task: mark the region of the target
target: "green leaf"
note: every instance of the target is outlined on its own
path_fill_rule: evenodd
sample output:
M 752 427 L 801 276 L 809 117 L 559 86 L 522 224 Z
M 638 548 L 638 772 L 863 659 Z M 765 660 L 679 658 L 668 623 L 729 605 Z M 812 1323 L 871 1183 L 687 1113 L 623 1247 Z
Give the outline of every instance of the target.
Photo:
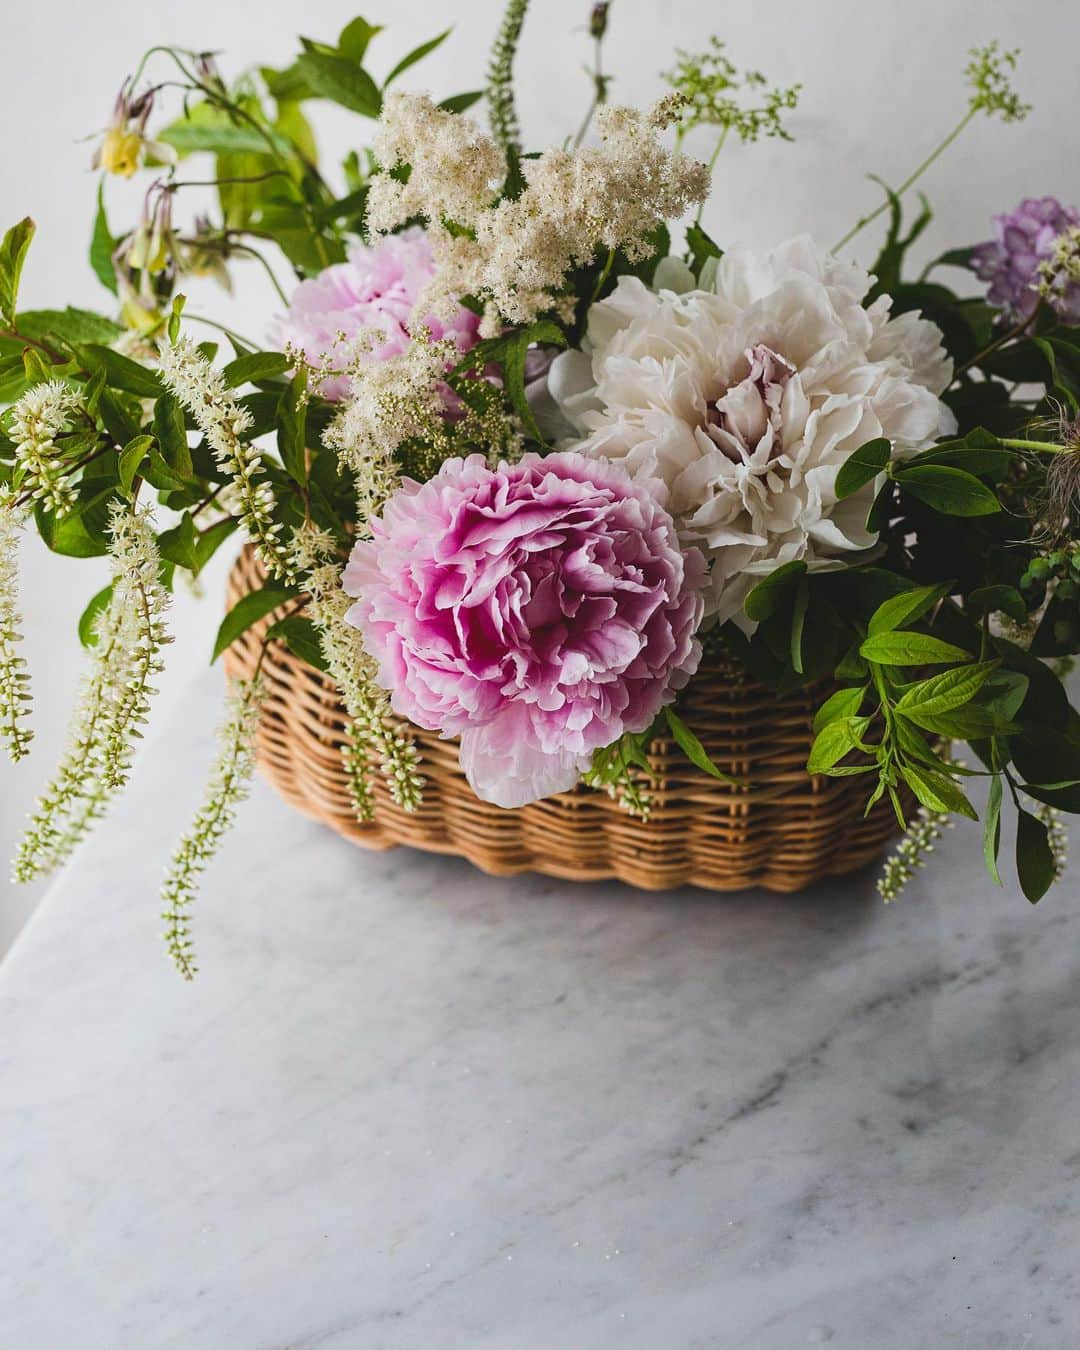
M 809 600 L 809 589 L 805 576 L 800 581 L 795 597 L 790 638 L 790 659 L 794 671 L 800 675 L 804 674 L 803 652 L 802 648 L 805 623 Z
M 36 229 L 34 221 L 28 216 L 5 232 L 0 245 L 0 313 L 9 325 L 14 323 L 20 279 L 28 249 Z
M 197 553 L 197 533 L 190 513 L 185 511 L 177 525 L 159 535 L 158 544 L 161 555 L 164 559 L 197 575 L 199 569 L 199 563 Z
M 328 667 L 321 645 L 318 630 L 310 619 L 297 615 L 283 619 L 271 626 L 266 635 L 268 640 L 275 639 L 283 641 L 292 653 L 319 671 L 326 672 Z
M 77 351 L 89 370 L 104 369 L 111 388 L 133 393 L 140 398 L 158 399 L 164 391 L 159 378 L 155 372 L 108 347 L 95 343 L 85 343 L 78 346 Z
M 1029 615 L 1023 595 L 1016 587 L 1002 584 L 980 587 L 968 595 L 966 605 L 968 612 L 977 617 L 1000 611 L 1006 614 L 1018 623 L 1024 623 Z
M 932 636 L 905 631 L 881 632 L 868 638 L 860 645 L 860 654 L 868 660 L 880 665 L 910 666 L 942 664 L 970 660 L 970 654 L 957 646 Z
M 1017 715 L 1027 696 L 1030 681 L 1027 676 L 1016 671 L 1000 670 L 986 682 L 983 690 L 982 703 L 1005 721 L 1012 721 Z
M 862 736 L 869 724 L 869 719 L 865 717 L 846 716 L 837 718 L 825 724 L 815 738 L 806 766 L 809 775 L 828 773 L 853 749 L 863 749 Z
M 190 107 L 186 116 L 158 133 L 158 139 L 171 146 L 182 156 L 193 153 L 234 154 L 246 153 L 267 156 L 275 150 L 279 153 L 289 153 L 289 144 L 267 127 L 262 130 L 245 122 L 234 122 L 228 112 L 204 101 Z
M 698 738 L 688 726 L 669 707 L 664 710 L 665 719 L 673 738 L 688 760 L 705 773 L 724 782 L 734 783 L 738 781 L 715 765 Z
M 147 435 L 139 435 L 128 442 L 119 453 L 117 470 L 121 486 L 125 494 L 130 496 L 133 480 L 148 451 L 154 442 L 154 437 Z
M 839 718 L 856 716 L 859 712 L 866 692 L 866 685 L 854 688 L 842 688 L 834 692 L 817 711 L 814 717 L 812 727 L 815 736 L 829 723 Z
M 238 387 L 245 384 L 268 380 L 284 375 L 290 368 L 288 359 L 282 353 L 268 352 L 258 352 L 249 355 L 241 356 L 224 366 L 222 375 L 228 387 Z
M 994 712 L 980 705 L 969 704 L 942 712 L 930 712 L 918 707 L 909 708 L 899 715 L 934 734 L 971 742 L 983 740 L 993 736 L 1011 736 L 1020 730 L 1016 724 L 1004 722 Z
M 983 825 L 983 853 L 986 870 L 993 881 L 1000 887 L 1002 883 L 997 863 L 1000 847 L 1001 825 L 1001 812 L 1003 792 L 1001 774 L 996 774 L 991 778 L 986 809 Z
M 342 30 L 338 38 L 337 46 L 339 53 L 358 64 L 362 63 L 371 40 L 385 28 L 381 25 L 373 25 L 363 18 L 358 16 L 349 22 Z
M 870 636 L 892 631 L 915 621 L 930 610 L 948 592 L 949 582 L 936 585 L 912 588 L 889 597 L 879 605 L 870 618 L 867 631 Z
M 749 618 L 759 622 L 769 618 L 787 599 L 791 598 L 801 578 L 805 576 L 807 569 L 806 562 L 792 561 L 782 565 L 770 573 L 749 592 L 744 602 L 744 611 Z
M 1016 862 L 1021 888 L 1026 898 L 1033 904 L 1039 901 L 1054 881 L 1055 864 L 1046 826 L 1043 821 L 1019 807 L 1018 814 L 1016 846 Z
M 111 320 L 94 312 L 69 306 L 63 310 L 44 310 L 22 311 L 16 317 L 16 323 L 19 333 L 30 338 L 39 339 L 55 336 L 73 344 L 82 342 L 111 343 L 124 331 Z
M 976 810 L 958 785 L 945 773 L 916 764 L 908 763 L 900 767 L 903 777 L 921 805 L 934 812 L 958 814 L 974 820 L 978 818 Z
M 961 469 L 942 464 L 923 464 L 894 473 L 895 480 L 905 492 L 919 499 L 941 514 L 963 517 L 978 517 L 1000 512 L 1001 505 L 996 495 L 974 475 Z
M 212 662 L 216 660 L 231 644 L 253 625 L 270 613 L 296 597 L 296 593 L 279 587 L 267 586 L 242 597 L 224 618 L 218 630 L 212 654 Z
M 445 110 L 456 113 L 462 113 L 479 101 L 484 95 L 483 89 L 461 93 L 447 98 L 441 101 L 438 106 Z
M 421 44 L 410 52 L 397 63 L 383 82 L 384 89 L 388 86 L 403 72 L 438 48 L 452 32 L 452 28 L 448 28 L 435 37 Z M 362 61 L 362 55 L 353 59 Z
M 89 252 L 89 260 L 93 271 L 106 289 L 116 296 L 118 289 L 118 283 L 112 260 L 117 243 L 111 234 L 106 217 L 104 203 L 104 178 L 98 186 L 97 206 Z
M 277 416 L 278 423 L 277 444 L 283 465 L 292 480 L 302 486 L 307 483 L 308 475 L 306 447 L 307 379 L 306 373 L 301 369 L 283 392 L 279 400 Z
M 39 507 L 34 513 L 39 533 L 49 549 L 62 555 L 81 558 L 103 556 L 108 552 L 109 541 L 108 528 L 110 503 L 116 499 L 114 484 L 100 487 L 100 480 L 91 479 L 80 485 L 78 502 L 75 508 L 59 519 Z
M 360 65 L 348 58 L 317 51 L 307 51 L 298 58 L 296 65 L 316 96 L 324 98 L 370 118 L 377 118 L 381 110 L 381 94 L 374 81 Z
M 837 500 L 843 500 L 876 478 L 887 466 L 891 457 L 891 442 L 886 438 L 875 438 L 856 449 L 841 466 L 835 480 L 835 491 Z
M 1054 391 L 1064 397 L 1072 414 L 1076 414 L 1080 409 L 1080 376 L 1077 372 L 1077 368 L 1080 364 L 1075 358 L 1080 358 L 1080 352 L 1070 344 L 1039 337 L 1032 340 L 1043 353 L 1050 365 L 1051 385 Z
M 239 522 L 233 518 L 227 518 L 219 521 L 205 529 L 197 538 L 195 547 L 196 563 L 194 574 L 198 575 L 225 541 L 239 529 Z
M 904 717 L 895 718 L 893 726 L 896 742 L 905 755 L 932 767 L 939 767 L 942 762 L 939 756 L 916 727 Z
M 168 393 L 158 398 L 154 408 L 153 423 L 154 433 L 165 463 L 182 478 L 190 478 L 193 473 L 193 464 L 187 438 L 183 411 L 177 399 Z
M 1001 663 L 996 660 L 963 666 L 937 674 L 907 688 L 895 707 L 897 712 L 908 713 L 916 709 L 927 714 L 937 714 L 957 708 L 969 702 L 982 688 Z
M 690 265 L 695 275 L 699 275 L 706 261 L 712 258 L 719 259 L 723 254 L 722 249 L 698 223 L 694 222 L 686 230 L 686 245 L 690 255 Z
M 1068 736 L 1045 726 L 1025 724 L 1022 735 L 1010 747 L 1017 768 L 1026 782 L 1037 784 L 1055 784 L 1080 780 L 1080 746 Z
M 98 615 L 102 613 L 108 605 L 112 597 L 113 587 L 111 583 L 94 595 L 83 611 L 78 623 L 78 636 L 83 647 L 90 649 L 97 645 L 96 623 Z

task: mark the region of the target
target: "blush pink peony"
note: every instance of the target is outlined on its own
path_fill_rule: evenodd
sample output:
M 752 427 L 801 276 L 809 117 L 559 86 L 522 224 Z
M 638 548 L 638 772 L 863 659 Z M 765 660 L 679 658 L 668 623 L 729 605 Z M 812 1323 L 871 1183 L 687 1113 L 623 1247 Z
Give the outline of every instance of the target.
M 332 366 L 342 333 L 348 341 L 365 330 L 381 330 L 386 339 L 372 350 L 372 358 L 381 360 L 405 350 L 410 340 L 410 317 L 417 299 L 435 272 L 430 243 L 423 228 L 415 227 L 381 239 L 373 248 L 357 244 L 350 249 L 347 261 L 333 265 L 296 287 L 287 313 L 276 321 L 270 337 L 281 350 L 288 342 L 301 349 L 313 365 L 328 357 Z M 435 340 L 451 336 L 463 353 L 476 344 L 480 319 L 463 306 L 448 320 L 431 316 L 423 321 Z M 331 375 L 322 380 L 318 393 L 332 401 L 344 400 L 350 389 L 345 375 Z
M 643 732 L 696 669 L 702 652 L 695 635 L 703 613 L 704 560 L 697 549 L 681 550 L 662 483 L 632 480 L 621 466 L 568 451 L 491 469 L 480 454 L 448 461 L 426 484 L 408 483 L 388 501 L 369 541 L 357 542 L 343 578 L 346 592 L 358 600 L 346 616 L 361 632 L 396 712 L 423 728 L 461 739 L 461 764 L 477 796 L 505 807 L 516 807 L 574 786 L 596 749 L 610 744 L 625 732 Z

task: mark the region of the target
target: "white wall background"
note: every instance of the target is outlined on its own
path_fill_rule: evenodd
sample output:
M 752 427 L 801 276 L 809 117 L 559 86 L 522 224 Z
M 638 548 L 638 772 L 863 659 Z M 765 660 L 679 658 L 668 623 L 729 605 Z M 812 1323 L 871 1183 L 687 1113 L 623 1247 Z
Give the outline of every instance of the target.
M 966 96 L 960 75 L 969 46 L 994 38 L 1024 50 L 1016 83 L 1035 108 L 1027 123 L 1010 127 L 980 119 L 923 183 L 939 213 L 921 251 L 924 255 L 986 236 L 988 216 L 1026 195 L 1052 194 L 1080 203 L 1080 111 L 1075 72 L 1080 40 L 1080 7 L 1073 0 L 772 0 L 767 4 L 719 4 L 714 0 L 614 0 L 606 58 L 616 100 L 646 102 L 658 93 L 674 47 L 699 48 L 714 31 L 726 40 L 736 62 L 760 68 L 778 83 L 803 82 L 802 105 L 790 124 L 798 142 L 727 148 L 720 159 L 705 224 L 721 242 L 744 237 L 769 242 L 807 229 L 829 244 L 877 197 L 863 175 L 872 170 L 897 183 L 963 112 Z M 78 305 L 106 308 L 109 300 L 85 263 L 97 181 L 88 169 L 91 145 L 82 141 L 106 124 L 116 89 L 146 47 L 161 42 L 217 50 L 228 73 L 258 63 L 285 64 L 293 52 L 298 24 L 307 36 L 330 41 L 357 11 L 388 26 L 371 50 L 369 65 L 378 76 L 415 44 L 453 22 L 454 35 L 408 79 L 441 95 L 479 86 L 501 0 L 319 0 L 302 7 L 279 0 L 261 0 L 257 6 L 213 0 L 56 0 L 5 7 L 5 131 L 0 143 L 4 227 L 29 212 L 39 227 L 24 280 L 23 307 Z M 16 770 L 0 763 L 0 854 L 10 858 L 21 821 L 62 746 L 68 707 L 82 663 L 74 626 L 85 601 L 102 585 L 94 565 L 48 555 L 35 538 L 25 550 L 23 589 L 36 702 L 34 754 Z M 519 109 L 529 144 L 559 141 L 576 128 L 587 100 L 587 0 L 535 0 L 519 62 Z M 174 646 L 156 717 L 161 718 L 206 657 L 220 604 L 220 567 L 201 606 L 183 596 L 173 612 Z M 236 299 L 193 287 L 191 307 L 226 317 L 239 331 L 259 335 L 273 310 L 273 298 L 254 270 L 239 274 Z M 326 104 L 311 105 L 325 163 L 332 166 L 353 145 L 366 143 L 370 125 Z M 0 953 L 30 912 L 42 889 L 19 890 L 0 882 Z M 135 218 L 143 188 L 111 180 L 110 218 L 115 231 Z M 872 259 L 876 235 L 859 241 L 865 261 Z

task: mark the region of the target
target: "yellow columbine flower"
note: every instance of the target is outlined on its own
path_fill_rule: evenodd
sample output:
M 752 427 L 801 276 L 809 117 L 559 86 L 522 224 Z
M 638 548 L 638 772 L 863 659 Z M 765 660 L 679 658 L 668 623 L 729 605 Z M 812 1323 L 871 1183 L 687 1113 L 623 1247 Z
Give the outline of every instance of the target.
M 97 165 L 106 172 L 127 178 L 132 176 L 139 167 L 144 140 L 139 133 L 115 125 L 106 132 L 97 154 Z

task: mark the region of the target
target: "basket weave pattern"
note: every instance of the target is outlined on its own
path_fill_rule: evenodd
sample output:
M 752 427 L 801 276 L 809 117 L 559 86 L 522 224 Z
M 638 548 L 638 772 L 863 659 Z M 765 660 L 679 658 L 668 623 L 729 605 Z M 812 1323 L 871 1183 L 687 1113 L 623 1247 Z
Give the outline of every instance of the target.
M 812 738 L 811 721 L 829 687 L 821 685 L 779 698 L 721 659 L 701 670 L 679 709 L 718 766 L 740 780 L 740 786 L 719 781 L 695 768 L 669 738 L 656 739 L 648 755 L 655 779 L 648 823 L 632 817 L 607 795 L 584 787 L 516 810 L 506 810 L 478 800 L 458 767 L 458 744 L 419 729 L 415 733 L 426 783 L 420 809 L 409 814 L 391 801 L 381 777 L 375 773 L 376 819 L 361 824 L 353 811 L 341 756 L 347 719 L 332 682 L 277 643 L 271 644 L 262 666 L 269 693 L 255 749 L 262 770 L 289 803 L 364 847 L 383 850 L 400 844 L 463 857 L 488 873 L 505 875 L 531 870 L 570 880 L 617 879 L 654 891 L 688 884 L 719 891 L 759 887 L 782 892 L 797 891 L 825 877 L 847 874 L 874 859 L 897 830 L 887 801 L 864 817 L 866 782 L 860 777 L 808 777 L 804 768 Z M 253 673 L 262 635 L 275 615 L 248 630 L 226 653 L 226 669 L 239 678 Z M 229 604 L 262 583 L 258 565 L 245 549 L 230 577 Z

